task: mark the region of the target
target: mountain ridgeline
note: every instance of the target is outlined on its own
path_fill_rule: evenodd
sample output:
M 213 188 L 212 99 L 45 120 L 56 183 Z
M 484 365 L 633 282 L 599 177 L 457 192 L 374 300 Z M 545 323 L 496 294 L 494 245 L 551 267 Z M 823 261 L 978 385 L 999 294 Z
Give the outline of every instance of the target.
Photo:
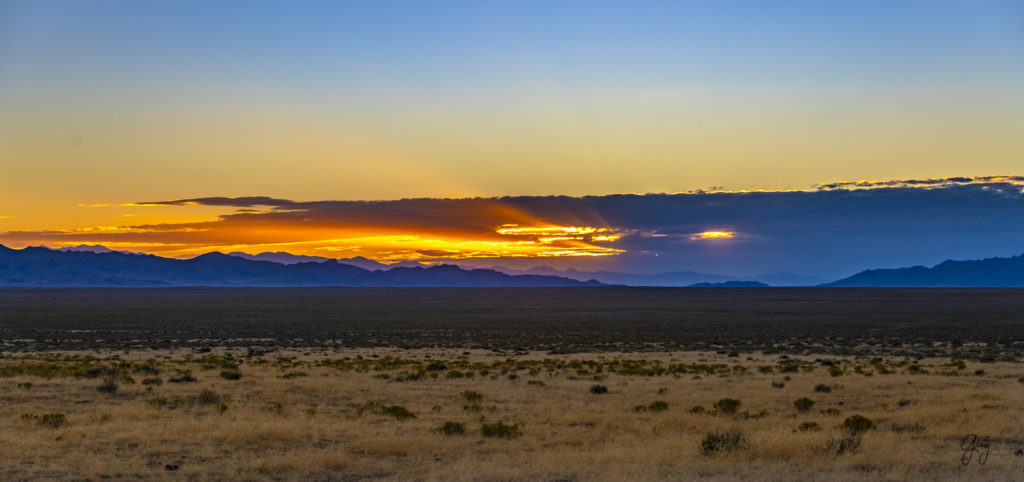
M 879 269 L 865 270 L 847 278 L 823 285 L 829 287 L 1024 287 L 1024 254 L 1007 258 L 994 257 L 985 259 L 960 261 L 948 260 L 932 267 L 918 266 L 894 269 Z
M 514 276 L 487 269 L 465 269 L 450 265 L 423 267 L 398 267 L 385 270 L 370 270 L 332 260 L 287 264 L 246 259 L 215 252 L 184 260 L 167 258 L 151 255 L 115 252 L 59 251 L 41 247 L 30 247 L 18 250 L 0 246 L 0 287 L 169 287 L 173 286 L 256 287 L 362 286 L 367 287 L 557 287 L 600 286 L 598 281 L 582 281 L 556 276 L 530 275 Z
M 907 268 L 867 270 L 831 283 L 809 282 L 815 279 L 785 272 L 740 279 L 725 276 L 692 272 L 677 272 L 648 275 L 599 271 L 558 270 L 542 267 L 523 271 L 504 268 L 476 269 L 451 265 L 424 265 L 411 261 L 388 265 L 362 257 L 340 259 L 300 256 L 284 253 L 262 253 L 258 255 L 210 253 L 185 260 L 135 253 L 113 251 L 100 246 L 80 246 L 54 250 L 43 247 L 12 249 L 0 245 L 0 287 L 163 287 L 186 286 L 235 287 L 309 287 L 332 286 L 393 287 L 565 287 L 615 285 L 713 287 L 719 288 L 785 286 L 857 287 L 1024 287 L 1024 256 L 962 261 L 948 260 L 932 267 L 916 266 Z

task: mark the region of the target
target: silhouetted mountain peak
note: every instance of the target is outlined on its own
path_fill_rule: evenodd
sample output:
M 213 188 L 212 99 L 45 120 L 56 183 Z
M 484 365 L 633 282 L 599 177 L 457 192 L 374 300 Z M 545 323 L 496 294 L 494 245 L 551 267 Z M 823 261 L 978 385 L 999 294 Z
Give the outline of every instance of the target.
M 921 265 L 904 268 L 890 269 L 872 269 L 863 271 L 849 277 L 823 286 L 846 287 L 869 286 L 878 287 L 1024 287 L 1024 254 L 1004 258 L 996 257 L 977 260 L 946 260 L 929 268 Z
M 247 259 L 218 252 L 211 252 L 186 260 L 171 259 L 152 255 L 138 256 L 115 252 L 105 253 L 51 250 L 42 246 L 15 250 L 4 247 L 0 254 L 0 286 L 379 286 L 542 287 L 565 286 L 585 286 L 590 284 L 566 278 L 549 276 L 513 276 L 490 270 L 466 270 L 453 265 L 403 267 L 390 270 L 370 270 L 333 260 L 287 264 Z

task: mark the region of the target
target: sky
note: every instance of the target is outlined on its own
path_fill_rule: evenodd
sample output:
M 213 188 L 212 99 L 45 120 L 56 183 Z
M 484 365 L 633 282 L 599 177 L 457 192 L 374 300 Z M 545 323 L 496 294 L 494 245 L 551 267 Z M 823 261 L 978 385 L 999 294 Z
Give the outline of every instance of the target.
M 9 0 L 0 3 L 0 243 L 11 246 L 113 243 L 118 248 L 187 258 L 208 250 L 283 251 L 328 256 L 572 267 L 644 272 L 692 269 L 730 275 L 785 270 L 832 278 L 865 268 L 939 262 L 949 257 L 973 258 L 1024 253 L 1018 230 L 1003 216 L 1018 209 L 1020 184 L 1007 177 L 1024 172 L 1024 4 L 1015 1 L 543 2 L 174 2 Z M 875 210 L 877 198 L 893 204 L 890 214 Z M 788 231 L 756 220 L 786 220 Z M 928 184 L 887 181 L 969 179 Z M 850 221 L 820 225 L 824 215 Z M 828 186 L 871 179 L 876 184 Z

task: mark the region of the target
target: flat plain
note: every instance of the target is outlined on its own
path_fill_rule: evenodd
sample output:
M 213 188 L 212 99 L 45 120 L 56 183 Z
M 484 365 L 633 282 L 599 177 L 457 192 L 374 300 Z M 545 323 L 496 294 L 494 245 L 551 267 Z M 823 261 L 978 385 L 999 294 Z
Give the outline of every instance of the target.
M 716 289 L 205 289 L 0 289 L 0 479 L 36 479 L 597 480 L 656 479 L 1015 480 L 1024 467 L 1024 290 Z

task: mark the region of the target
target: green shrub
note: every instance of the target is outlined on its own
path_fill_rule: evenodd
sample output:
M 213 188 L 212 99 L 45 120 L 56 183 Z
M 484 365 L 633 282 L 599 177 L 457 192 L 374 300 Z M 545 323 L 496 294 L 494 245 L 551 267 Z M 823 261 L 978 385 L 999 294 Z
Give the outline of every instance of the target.
M 156 377 L 151 377 L 145 378 L 140 383 L 147 386 L 154 385 L 159 386 L 163 384 L 162 378 Z
M 833 407 L 821 411 L 822 414 L 833 416 L 837 416 L 841 415 L 841 410 Z
M 438 429 L 441 433 L 447 435 L 461 435 L 465 433 L 465 424 L 449 420 L 445 422 L 443 426 Z
M 398 420 L 414 419 L 417 416 L 403 406 L 399 405 L 391 405 L 387 406 L 381 408 L 381 413 L 385 415 L 389 415 L 394 417 Z
M 892 424 L 891 429 L 894 433 L 900 434 L 904 432 L 915 433 L 923 432 L 927 426 L 918 422 L 913 423 L 902 424 L 894 423 Z
M 732 429 L 724 432 L 715 431 L 706 433 L 700 444 L 700 450 L 703 455 L 708 456 L 730 451 L 743 450 L 749 447 L 747 436 L 743 431 L 736 429 Z
M 774 381 L 771 383 L 771 387 L 780 389 L 785 387 L 785 383 L 783 382 L 778 382 Z
M 861 433 L 870 430 L 874 430 L 876 427 L 874 423 L 869 419 L 860 415 L 854 415 L 846 418 L 842 426 L 846 429 L 855 434 Z
M 432 362 L 426 366 L 424 370 L 431 371 L 442 371 L 447 369 L 447 367 L 444 363 L 438 362 Z
M 149 404 L 155 407 L 159 408 L 167 405 L 168 401 L 167 396 L 158 396 L 148 401 Z
M 781 365 L 780 370 L 781 373 L 794 373 L 798 372 L 800 368 L 799 364 L 795 363 L 789 363 L 787 364 Z
M 466 401 L 471 402 L 482 400 L 483 396 L 478 392 L 471 390 L 464 390 L 461 394 Z
M 169 378 L 168 381 L 172 383 L 193 383 L 199 381 L 192 375 L 190 370 L 178 370 L 178 376 Z
M 740 400 L 728 398 L 724 398 L 714 403 L 713 407 L 720 412 L 728 414 L 735 414 L 741 405 Z
M 542 387 L 546 386 L 545 382 L 540 380 L 529 380 L 528 382 L 527 380 L 527 385 L 539 386 Z
M 380 415 L 385 415 L 392 416 L 399 420 L 404 420 L 412 418 L 416 418 L 415 414 L 408 410 L 404 406 L 398 405 L 385 405 L 376 400 L 371 400 L 358 407 L 357 410 L 360 415 L 368 411 Z
M 522 434 L 521 428 L 523 424 L 521 422 L 509 425 L 507 425 L 499 421 L 491 424 L 482 424 L 481 429 L 481 435 L 485 437 L 500 438 L 515 438 L 521 436 Z
M 697 405 L 688 410 L 690 413 L 697 414 L 703 414 L 707 412 L 707 410 L 701 405 Z
M 221 396 L 209 389 L 203 389 L 200 393 L 197 400 L 200 404 L 207 405 L 218 404 L 221 400 Z
M 843 369 L 840 366 L 836 365 L 831 365 L 828 370 L 830 375 L 834 377 L 837 377 L 843 375 L 844 373 Z
M 59 428 L 67 423 L 66 415 L 62 413 L 53 413 L 38 415 L 26 413 L 21 415 L 22 420 L 37 422 L 40 425 L 53 428 Z
M 283 415 L 285 411 L 283 404 L 279 402 L 271 402 L 266 405 L 259 410 L 268 413 L 279 415 Z
M 666 410 L 670 407 L 667 402 L 660 400 L 656 400 L 647 406 L 647 410 L 654 412 L 661 412 Z
M 595 384 L 590 387 L 590 392 L 593 394 L 603 394 L 608 393 L 608 389 L 605 385 Z
M 111 394 L 116 393 L 118 386 L 114 378 L 106 378 L 102 384 L 97 387 L 98 391 Z
M 832 437 L 830 437 L 825 446 L 824 452 L 838 455 L 842 455 L 849 452 L 853 452 L 861 447 L 863 440 L 863 433 L 848 433 L 847 435 L 839 439 Z
M 670 407 L 666 401 L 657 400 L 647 405 L 638 405 L 634 407 L 634 411 L 639 412 L 644 412 L 648 411 L 655 412 L 661 412 L 666 410 Z
M 828 385 L 823 384 L 819 384 L 814 387 L 814 391 L 816 392 L 823 393 L 829 393 L 832 391 L 832 387 Z
M 806 397 L 802 397 L 795 400 L 793 403 L 797 411 L 802 413 L 810 410 L 814 405 L 815 401 Z
M 26 390 L 30 390 L 33 384 L 29 381 L 25 381 L 27 382 L 18 383 L 17 386 L 18 388 L 22 388 Z
M 809 421 L 808 422 L 804 422 L 799 425 L 795 431 L 803 432 L 814 431 L 821 431 L 823 428 L 817 422 Z
M 228 369 L 220 371 L 220 377 L 226 380 L 239 380 L 242 376 L 241 372 L 237 369 Z

